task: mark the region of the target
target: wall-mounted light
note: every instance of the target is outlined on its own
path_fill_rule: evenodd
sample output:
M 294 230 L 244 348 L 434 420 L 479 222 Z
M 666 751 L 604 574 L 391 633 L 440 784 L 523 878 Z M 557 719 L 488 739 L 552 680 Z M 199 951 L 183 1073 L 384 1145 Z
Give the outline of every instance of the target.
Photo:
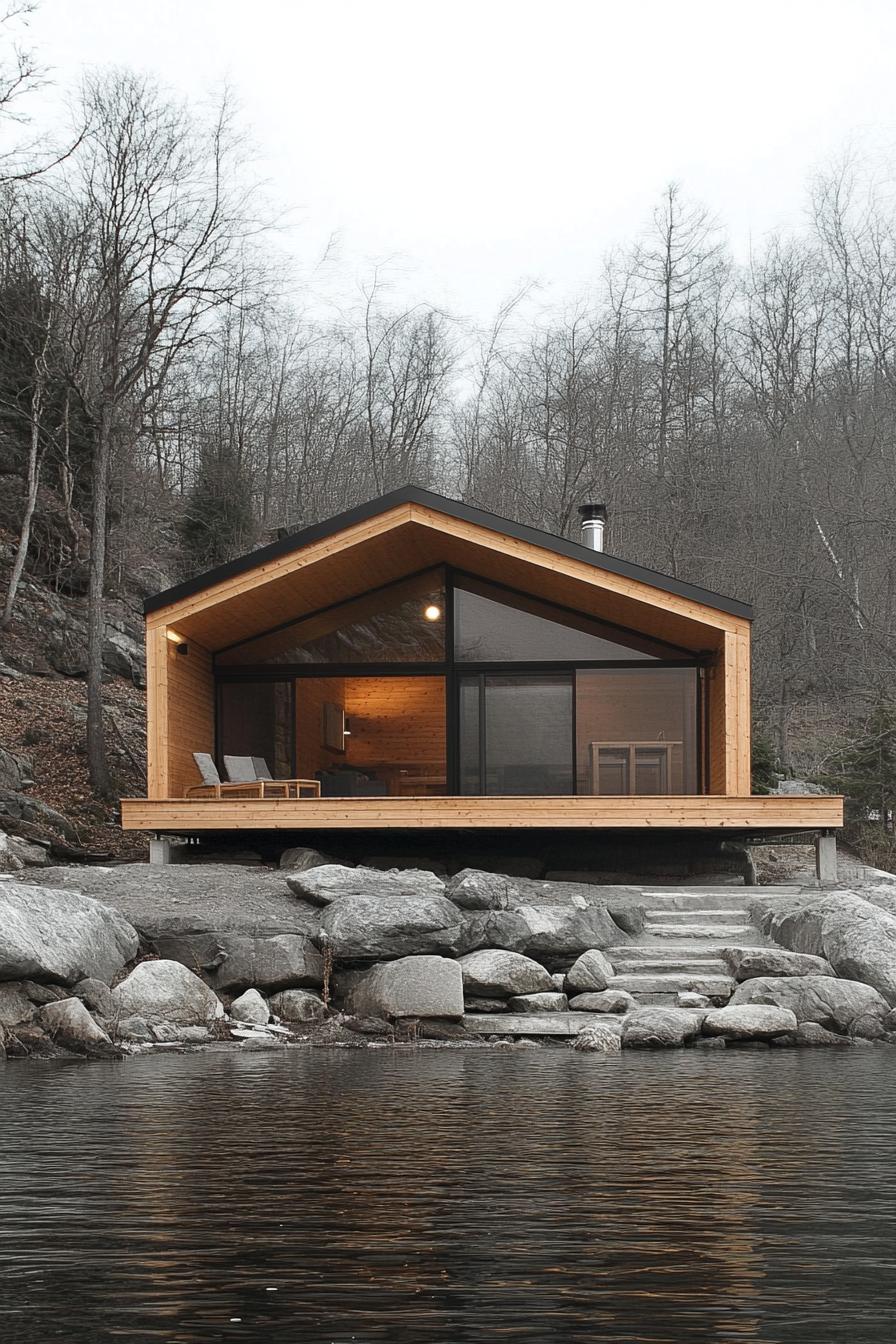
M 174 645 L 177 653 L 184 656 L 188 655 L 189 649 L 187 641 L 181 634 L 170 628 L 166 630 L 167 640 Z
M 442 612 L 440 607 L 434 604 L 430 604 L 425 608 L 423 613 L 425 618 L 430 621 L 435 621 L 441 618 Z

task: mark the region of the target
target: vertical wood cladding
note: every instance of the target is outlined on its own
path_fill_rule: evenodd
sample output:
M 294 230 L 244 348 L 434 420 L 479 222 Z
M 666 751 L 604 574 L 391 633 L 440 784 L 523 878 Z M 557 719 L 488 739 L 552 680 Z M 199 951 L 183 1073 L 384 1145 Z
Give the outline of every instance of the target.
M 164 656 L 167 708 L 166 756 L 167 760 L 167 795 L 173 797 L 182 797 L 188 787 L 201 782 L 192 752 L 214 752 L 214 683 L 211 654 L 194 640 L 189 641 L 187 655 L 178 654 L 177 646 L 166 640 Z

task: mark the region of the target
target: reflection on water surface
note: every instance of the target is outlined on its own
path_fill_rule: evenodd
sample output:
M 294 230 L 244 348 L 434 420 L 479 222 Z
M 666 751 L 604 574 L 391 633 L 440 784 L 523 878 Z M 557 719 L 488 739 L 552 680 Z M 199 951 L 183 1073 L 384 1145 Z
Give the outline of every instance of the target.
M 467 1341 L 617 1341 L 889 1344 L 896 1336 L 896 1077 L 892 1050 L 871 1047 L 850 1052 L 686 1052 L 610 1059 L 562 1051 L 299 1051 L 247 1056 L 225 1053 L 135 1059 L 122 1064 L 15 1062 L 0 1068 L 4 1120 L 0 1157 L 0 1338 L 7 1344 L 239 1340 L 329 1343 L 463 1344 Z

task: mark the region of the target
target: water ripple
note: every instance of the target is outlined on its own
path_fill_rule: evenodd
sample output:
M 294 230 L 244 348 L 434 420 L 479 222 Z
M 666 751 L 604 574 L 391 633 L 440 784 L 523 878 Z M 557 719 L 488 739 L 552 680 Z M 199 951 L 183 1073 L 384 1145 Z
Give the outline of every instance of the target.
M 99 1344 L 103 1341 L 299 1341 L 303 1344 L 470 1344 L 481 1341 L 562 1344 L 599 1340 L 622 1344 L 889 1344 L 896 1334 L 896 1083 L 890 1050 L 869 1048 L 844 1054 L 772 1052 L 685 1053 L 607 1058 L 560 1051 L 291 1051 L 260 1057 L 223 1053 L 136 1059 L 122 1064 L 8 1063 L 0 1074 L 4 1113 L 0 1161 L 0 1338 L 4 1344 Z

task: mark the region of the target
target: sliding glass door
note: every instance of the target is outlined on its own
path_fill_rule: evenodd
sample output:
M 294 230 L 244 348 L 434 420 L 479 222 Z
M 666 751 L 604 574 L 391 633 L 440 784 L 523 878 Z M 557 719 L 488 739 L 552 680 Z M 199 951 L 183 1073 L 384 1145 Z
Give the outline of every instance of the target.
M 542 796 L 574 793 L 573 710 L 573 684 L 572 675 L 510 674 L 484 674 L 460 678 L 459 747 L 460 792 L 467 794 Z

